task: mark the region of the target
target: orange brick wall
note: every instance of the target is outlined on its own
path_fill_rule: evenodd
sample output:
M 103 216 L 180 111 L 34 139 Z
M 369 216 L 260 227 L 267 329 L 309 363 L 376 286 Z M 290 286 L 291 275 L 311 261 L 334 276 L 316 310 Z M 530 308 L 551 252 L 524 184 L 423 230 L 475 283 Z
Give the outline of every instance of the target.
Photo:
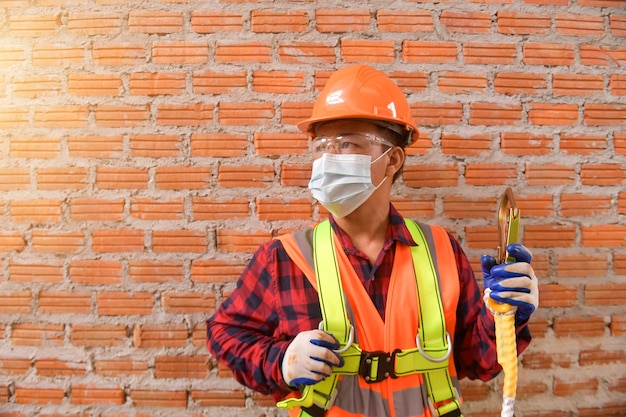
M 227 295 L 256 247 L 277 234 L 317 221 L 325 215 L 306 190 L 311 160 L 295 122 L 309 114 L 316 95 L 333 69 L 349 63 L 368 63 L 388 73 L 405 90 L 422 133 L 418 144 L 410 149 L 404 175 L 393 191 L 397 206 L 408 215 L 444 225 L 458 237 L 478 271 L 478 257 L 496 247 L 496 204 L 506 185 L 514 188 L 523 217 L 523 239 L 536 255 L 535 268 L 540 276 L 541 307 L 532 320 L 534 343 L 521 360 L 517 414 L 526 417 L 624 416 L 626 405 L 626 0 L 346 1 L 192 0 L 0 0 L 0 335 L 0 417 L 260 416 L 277 414 L 268 398 L 241 388 L 206 351 L 204 320 Z M 468 416 L 499 416 L 501 377 L 490 384 L 463 381 Z

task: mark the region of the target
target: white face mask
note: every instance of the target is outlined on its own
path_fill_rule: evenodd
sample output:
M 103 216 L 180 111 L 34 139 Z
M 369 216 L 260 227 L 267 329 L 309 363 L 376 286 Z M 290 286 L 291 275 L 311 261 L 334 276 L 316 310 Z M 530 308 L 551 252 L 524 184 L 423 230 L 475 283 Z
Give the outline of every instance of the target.
M 325 153 L 319 158 L 313 162 L 311 179 L 308 185 L 314 198 L 320 202 L 327 210 L 337 217 L 344 217 L 350 214 L 366 201 L 387 178 L 387 176 L 375 187 L 371 180 L 371 166 L 386 154 L 390 148 L 373 161 L 369 155 L 347 154 L 337 154 Z

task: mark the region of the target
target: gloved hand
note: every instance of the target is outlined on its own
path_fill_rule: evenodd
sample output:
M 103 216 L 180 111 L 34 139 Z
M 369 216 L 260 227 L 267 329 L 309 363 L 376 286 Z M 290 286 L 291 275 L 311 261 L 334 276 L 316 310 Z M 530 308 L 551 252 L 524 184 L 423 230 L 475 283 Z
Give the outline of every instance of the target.
M 281 366 L 283 377 L 287 384 L 295 388 L 304 385 L 312 385 L 329 376 L 332 372 L 332 366 L 342 367 L 344 363 L 343 359 L 334 351 L 339 348 L 340 344 L 333 336 L 321 330 L 312 330 L 299 333 L 288 346 L 283 359 Z
M 509 254 L 515 258 L 516 262 L 500 264 L 490 255 L 484 255 L 480 258 L 484 278 L 485 288 L 484 300 L 487 305 L 488 297 L 500 303 L 506 303 L 517 307 L 516 318 L 521 321 L 526 321 L 538 306 L 538 280 L 531 265 L 532 255 L 529 250 L 520 244 L 512 244 L 507 247 Z

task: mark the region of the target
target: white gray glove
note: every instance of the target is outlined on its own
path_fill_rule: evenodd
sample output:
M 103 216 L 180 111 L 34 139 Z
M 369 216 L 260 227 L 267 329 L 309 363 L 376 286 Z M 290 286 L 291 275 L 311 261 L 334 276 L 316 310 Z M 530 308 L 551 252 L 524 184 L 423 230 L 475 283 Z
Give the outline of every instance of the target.
M 332 366 L 341 367 L 345 361 L 333 350 L 339 349 L 340 343 L 331 335 L 321 330 L 310 330 L 299 333 L 288 346 L 282 361 L 281 368 L 284 380 L 288 385 L 296 388 L 303 385 L 312 385 L 329 376 L 332 372 Z

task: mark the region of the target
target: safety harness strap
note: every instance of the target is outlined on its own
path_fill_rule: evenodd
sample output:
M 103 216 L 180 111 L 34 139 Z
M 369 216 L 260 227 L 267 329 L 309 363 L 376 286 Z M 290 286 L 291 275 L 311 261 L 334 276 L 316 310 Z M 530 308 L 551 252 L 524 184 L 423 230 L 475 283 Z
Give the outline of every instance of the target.
M 341 355 L 345 362 L 344 366 L 336 370 L 327 378 L 314 385 L 304 387 L 300 398 L 288 398 L 278 403 L 277 407 L 291 409 L 300 405 L 300 417 L 320 417 L 333 405 L 339 374 L 354 375 L 359 374 L 369 383 L 379 382 L 388 377 L 396 377 L 423 372 L 425 385 L 428 392 L 428 404 L 434 416 L 445 417 L 461 416 L 459 399 L 448 370 L 449 358 L 452 349 L 450 337 L 445 328 L 445 319 L 438 277 L 424 234 L 415 222 L 405 218 L 405 223 L 417 245 L 411 251 L 418 291 L 420 331 L 417 340 L 417 348 L 390 352 L 363 352 L 357 344 L 351 344 L 351 328 L 347 312 L 347 306 L 339 272 L 332 229 L 328 220 L 315 226 L 313 237 L 313 250 L 315 277 L 323 319 L 320 328 L 334 336 L 340 343 Z M 300 255 L 293 253 L 296 248 L 292 241 L 281 239 L 286 250 L 294 262 L 301 263 L 304 258 Z M 310 272 L 310 265 L 299 265 L 303 271 Z

